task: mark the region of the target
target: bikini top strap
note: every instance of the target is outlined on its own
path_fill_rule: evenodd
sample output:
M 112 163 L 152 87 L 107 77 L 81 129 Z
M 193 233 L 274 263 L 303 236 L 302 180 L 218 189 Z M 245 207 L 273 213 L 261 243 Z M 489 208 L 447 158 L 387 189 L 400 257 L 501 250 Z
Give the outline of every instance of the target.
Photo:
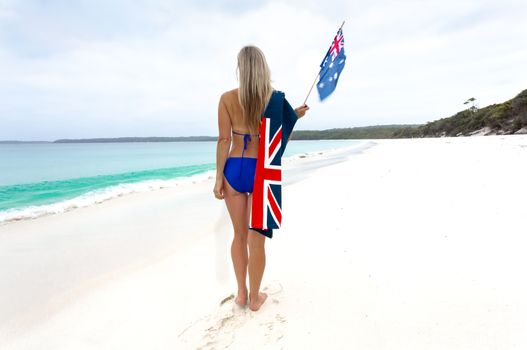
M 244 147 L 242 151 L 242 159 L 243 157 L 245 149 L 246 151 L 248 141 L 252 140 L 251 139 L 251 136 L 259 136 L 259 134 L 252 134 L 240 133 L 233 130 L 232 129 L 233 134 L 240 135 L 244 136 Z
M 240 133 L 233 130 L 232 129 L 233 134 L 245 136 L 246 135 L 257 136 L 260 134 L 254 134 Z

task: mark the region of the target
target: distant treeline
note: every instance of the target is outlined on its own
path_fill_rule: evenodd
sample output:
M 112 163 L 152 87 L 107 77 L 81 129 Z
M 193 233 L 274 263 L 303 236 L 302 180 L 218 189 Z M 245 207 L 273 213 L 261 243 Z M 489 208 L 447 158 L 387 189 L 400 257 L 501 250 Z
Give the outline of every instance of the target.
M 502 134 L 527 133 L 527 90 L 525 90 L 512 99 L 500 104 L 495 104 L 479 109 L 472 107 L 459 112 L 452 116 L 427 123 L 423 125 L 385 125 L 345 128 L 338 128 L 323 130 L 297 130 L 293 132 L 291 139 L 296 140 L 373 139 L 402 138 L 455 136 L 468 136 L 476 133 L 487 134 Z M 187 137 L 128 137 L 106 138 L 70 139 L 60 139 L 52 142 L 57 143 L 99 143 L 122 142 L 172 142 L 195 141 L 217 141 L 217 136 L 189 136 Z M 47 141 L 0 141 L 0 143 L 44 143 Z
M 380 125 L 376 126 L 357 127 L 349 128 L 336 128 L 324 130 L 301 130 L 293 131 L 291 139 L 294 140 L 323 140 L 346 139 L 381 139 L 403 137 L 403 131 L 408 130 L 414 130 L 420 126 L 418 125 Z
M 374 126 L 347 128 L 340 128 L 324 130 L 300 130 L 294 131 L 291 140 L 297 140 L 352 139 L 359 139 L 374 138 L 374 139 L 398 137 L 397 134 L 402 130 L 417 128 L 420 125 L 382 125 L 378 126 Z M 71 139 L 60 139 L 52 142 L 55 143 L 101 143 L 136 142 L 168 142 L 217 141 L 217 136 L 191 136 L 187 137 L 129 137 L 107 138 Z

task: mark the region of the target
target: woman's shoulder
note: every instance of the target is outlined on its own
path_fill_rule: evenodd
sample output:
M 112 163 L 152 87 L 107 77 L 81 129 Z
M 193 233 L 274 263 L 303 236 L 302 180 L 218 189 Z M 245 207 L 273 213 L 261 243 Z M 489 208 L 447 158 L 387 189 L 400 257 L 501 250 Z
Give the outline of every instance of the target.
M 238 102 L 238 90 L 236 87 L 235 89 L 229 90 L 222 93 L 220 97 L 220 103 L 223 103 L 230 106 L 231 105 L 233 105 L 237 100 Z
M 229 98 L 236 97 L 238 93 L 238 88 L 234 88 L 234 89 L 229 90 L 222 93 L 221 98 Z

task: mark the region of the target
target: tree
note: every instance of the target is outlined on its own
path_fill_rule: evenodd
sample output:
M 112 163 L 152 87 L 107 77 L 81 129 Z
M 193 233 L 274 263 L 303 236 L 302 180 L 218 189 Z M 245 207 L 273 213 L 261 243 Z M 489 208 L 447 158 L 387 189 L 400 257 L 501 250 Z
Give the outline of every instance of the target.
M 470 105 L 472 106 L 468 107 L 468 111 L 472 112 L 473 113 L 477 112 L 478 108 L 476 102 L 475 102 L 476 100 L 473 96 L 466 101 L 465 100 L 464 105 L 472 104 Z

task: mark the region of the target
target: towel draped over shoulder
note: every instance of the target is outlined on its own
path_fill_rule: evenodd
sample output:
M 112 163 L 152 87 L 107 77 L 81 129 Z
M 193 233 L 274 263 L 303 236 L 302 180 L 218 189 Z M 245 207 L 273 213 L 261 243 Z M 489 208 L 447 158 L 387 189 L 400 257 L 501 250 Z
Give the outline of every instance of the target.
M 296 113 L 287 100 L 283 92 L 275 90 L 272 95 L 262 116 L 259 129 L 259 140 L 255 178 L 252 196 L 249 228 L 258 232 L 269 238 L 273 237 L 273 229 L 279 229 L 282 221 L 282 170 L 281 159 L 298 117 Z

